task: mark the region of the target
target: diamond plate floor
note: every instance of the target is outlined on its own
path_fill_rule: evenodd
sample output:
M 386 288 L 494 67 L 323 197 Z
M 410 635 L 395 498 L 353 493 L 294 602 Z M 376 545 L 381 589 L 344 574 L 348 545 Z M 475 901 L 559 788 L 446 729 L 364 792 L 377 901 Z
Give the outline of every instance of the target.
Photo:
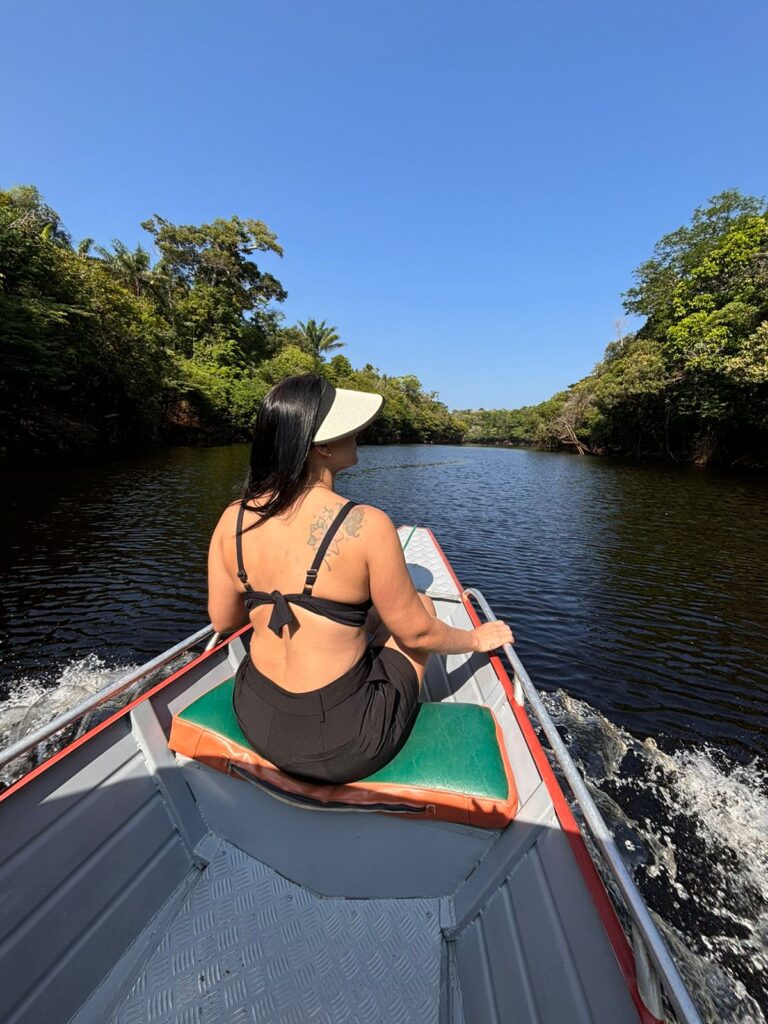
M 228 844 L 224 845 L 209 865 L 115 1016 L 112 1024 L 368 1024 L 437 1024 L 439 1015 L 441 952 L 438 901 L 429 899 L 351 900 L 318 897 Z

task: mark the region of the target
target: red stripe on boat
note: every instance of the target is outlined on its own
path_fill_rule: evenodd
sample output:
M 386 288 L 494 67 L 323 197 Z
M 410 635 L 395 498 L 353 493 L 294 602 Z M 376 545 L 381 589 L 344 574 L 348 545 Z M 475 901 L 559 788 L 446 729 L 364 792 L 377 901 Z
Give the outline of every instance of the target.
M 206 651 L 152 688 L 56 753 L 21 778 L 0 794 L 0 803 L 59 761 L 129 712 L 136 706 L 160 691 L 190 670 L 220 650 L 251 627 L 247 625 L 210 650 Z
M 615 954 L 629 991 L 638 1011 L 642 1024 L 663 1024 L 646 1007 L 639 994 L 634 955 L 605 888 L 584 841 L 582 834 L 525 710 L 514 698 L 514 687 L 499 656 L 489 654 L 489 659 L 504 689 L 523 736 L 553 803 L 556 815 L 567 838 Z M 431 529 L 426 529 L 459 592 L 463 604 L 474 626 L 479 626 L 481 622 L 445 554 Z

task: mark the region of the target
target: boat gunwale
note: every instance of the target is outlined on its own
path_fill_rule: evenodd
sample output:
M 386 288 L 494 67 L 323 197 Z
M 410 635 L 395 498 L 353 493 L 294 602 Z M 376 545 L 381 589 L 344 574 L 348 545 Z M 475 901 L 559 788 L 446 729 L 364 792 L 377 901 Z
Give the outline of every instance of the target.
M 137 706 L 158 693 L 215 654 L 219 653 L 233 641 L 252 628 L 249 623 L 227 637 L 215 646 L 202 652 L 195 658 L 99 723 L 63 747 L 12 784 L 0 794 L 0 804 L 6 799 L 92 738 L 108 728 L 121 718 L 128 714 Z
M 524 706 L 515 701 L 514 685 L 499 655 L 489 652 L 489 660 L 506 695 L 527 747 L 551 799 L 557 819 L 568 841 L 589 893 L 595 906 L 641 1020 L 641 1024 L 662 1024 L 643 1002 L 639 991 L 634 953 L 587 846 L 582 833 Z M 482 624 L 480 619 L 432 530 L 425 528 L 459 591 L 462 603 L 470 619 L 476 627 Z
M 576 862 L 607 936 L 642 1024 L 662 1024 L 641 999 L 638 985 L 635 956 L 582 833 L 525 709 L 514 699 L 514 685 L 499 655 L 488 652 L 489 661 L 504 691 L 529 753 L 551 799 L 556 817 L 567 838 Z M 100 733 L 131 712 L 136 707 L 162 691 L 182 677 L 225 649 L 234 641 L 253 628 L 249 622 L 186 664 L 53 754 L 0 793 L 0 803 Z M 426 526 L 426 532 L 456 587 L 462 605 L 473 625 L 481 625 L 480 619 L 432 530 Z

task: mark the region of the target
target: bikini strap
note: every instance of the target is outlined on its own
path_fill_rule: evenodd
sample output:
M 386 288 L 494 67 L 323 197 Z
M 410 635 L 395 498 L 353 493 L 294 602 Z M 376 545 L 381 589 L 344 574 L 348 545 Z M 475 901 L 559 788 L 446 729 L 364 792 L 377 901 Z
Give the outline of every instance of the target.
M 237 575 L 243 584 L 247 592 L 252 592 L 252 588 L 250 585 L 244 565 L 242 542 L 242 531 L 245 508 L 245 501 L 240 504 L 237 518 L 236 537 L 236 554 L 238 570 Z
M 311 567 L 307 573 L 303 592 L 303 596 L 311 596 L 313 587 L 327 550 L 336 533 L 349 513 L 358 503 L 350 500 L 346 505 L 342 507 L 323 538 Z

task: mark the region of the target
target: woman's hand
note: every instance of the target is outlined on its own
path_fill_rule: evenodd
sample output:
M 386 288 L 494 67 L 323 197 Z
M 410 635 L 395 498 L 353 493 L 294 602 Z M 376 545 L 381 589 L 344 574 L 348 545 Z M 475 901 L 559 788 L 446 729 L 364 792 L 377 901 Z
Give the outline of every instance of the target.
M 473 649 L 477 652 L 485 653 L 501 647 L 505 644 L 514 642 L 514 637 L 510 628 L 503 621 L 498 620 L 485 623 L 474 629 L 474 641 L 476 645 Z

